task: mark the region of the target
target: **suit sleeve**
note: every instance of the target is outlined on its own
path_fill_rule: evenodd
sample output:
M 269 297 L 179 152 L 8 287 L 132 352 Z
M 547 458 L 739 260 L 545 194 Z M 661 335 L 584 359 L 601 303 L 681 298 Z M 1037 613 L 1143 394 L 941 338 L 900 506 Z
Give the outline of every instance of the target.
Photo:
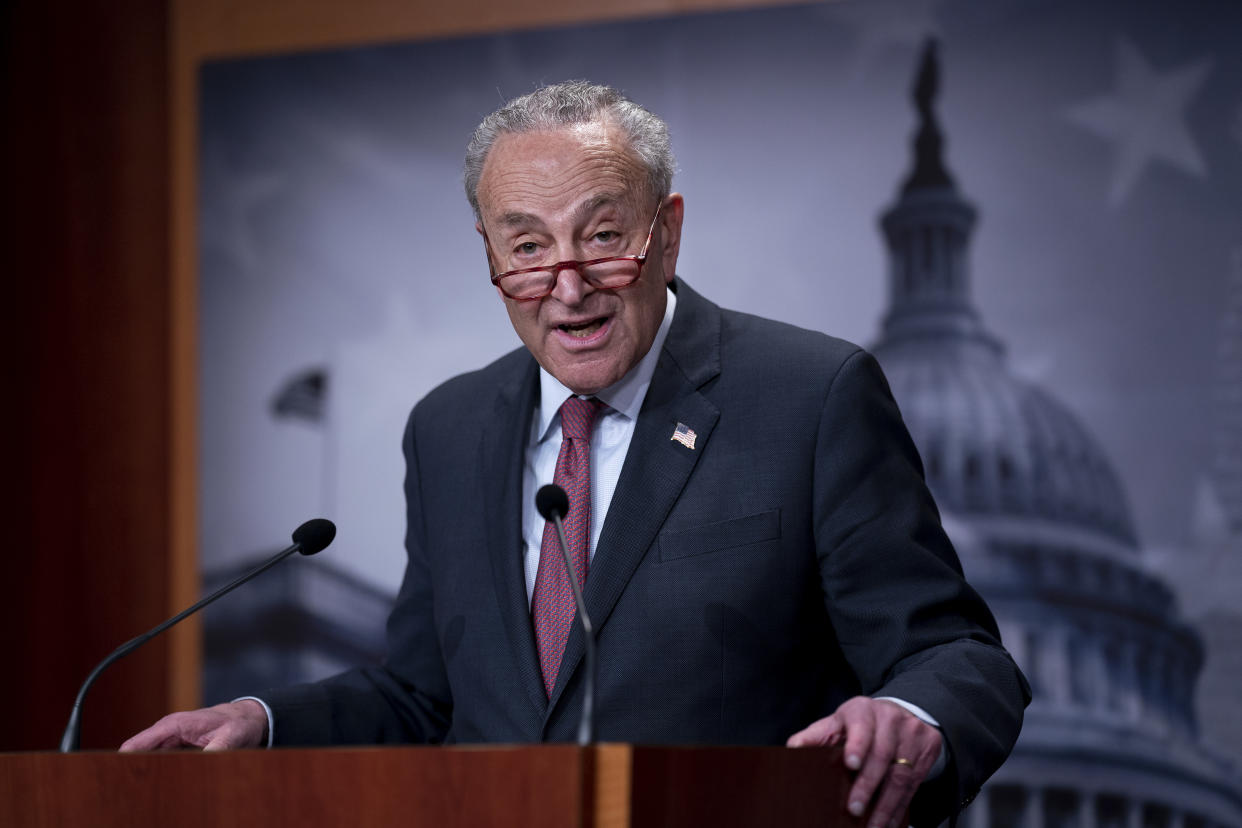
M 1002 763 L 1016 740 L 1030 693 L 1026 680 L 1002 646 L 994 618 L 981 597 L 964 580 L 959 560 L 942 528 L 936 508 L 924 481 L 921 462 L 876 360 L 860 350 L 847 359 L 832 382 L 822 411 L 815 462 L 815 534 L 826 607 L 843 652 L 868 695 L 898 697 L 920 706 L 939 722 L 948 747 L 949 763 L 944 773 L 922 786 L 910 814 L 915 825 L 935 825 L 969 803 L 988 776 Z
M 408 518 L 406 540 L 408 560 L 404 580 L 388 622 L 389 657 L 382 666 L 351 670 L 322 681 L 269 691 L 261 695 L 273 710 L 273 745 L 375 744 L 380 743 L 438 743 L 443 741 L 451 716 L 451 697 L 435 629 L 432 589 L 425 547 L 423 500 L 418 459 L 416 426 L 419 408 L 414 409 L 406 428 L 402 444 L 407 466 L 405 485 Z

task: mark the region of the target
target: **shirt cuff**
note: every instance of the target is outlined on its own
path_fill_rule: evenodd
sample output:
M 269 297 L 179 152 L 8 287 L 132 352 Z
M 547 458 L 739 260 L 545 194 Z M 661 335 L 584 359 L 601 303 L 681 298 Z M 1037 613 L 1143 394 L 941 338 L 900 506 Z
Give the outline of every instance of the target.
M 233 700 L 233 702 L 248 700 L 254 701 L 261 705 L 265 713 L 267 720 L 267 737 L 265 747 L 270 749 L 273 745 L 274 725 L 274 719 L 272 711 L 270 707 L 266 702 L 259 698 L 254 696 L 244 696 Z M 902 704 L 898 700 L 892 699 L 897 703 Z
M 885 696 L 875 698 L 879 700 L 883 700 L 894 704 L 904 709 L 923 722 L 941 731 L 938 721 L 926 711 L 917 705 L 896 697 Z M 947 746 L 942 734 L 940 753 L 927 776 L 928 780 L 935 778 L 943 772 L 947 763 Z

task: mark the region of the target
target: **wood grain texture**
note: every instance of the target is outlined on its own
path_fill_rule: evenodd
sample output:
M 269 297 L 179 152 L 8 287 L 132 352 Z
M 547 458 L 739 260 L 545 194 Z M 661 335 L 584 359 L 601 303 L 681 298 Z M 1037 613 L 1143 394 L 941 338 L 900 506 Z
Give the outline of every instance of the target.
M 787 828 L 795 826 L 863 826 L 863 820 L 850 817 L 844 807 L 850 783 L 838 748 L 802 748 L 742 747 L 736 748 L 687 747 L 656 749 L 635 749 L 632 764 L 631 824 L 648 828 L 695 828 L 699 826 L 748 826 L 777 825 Z
M 600 828 L 623 828 L 630 824 L 631 816 L 633 749 L 629 744 L 599 745 L 591 754 L 590 772 L 594 781 L 589 809 L 595 815 L 595 824 Z
M 53 4 L 18 0 L 5 9 L 4 140 L 5 191 L 12 205 L 3 224 L 7 296 L 4 302 L 6 455 L 6 587 L 0 610 L 6 673 L 1 692 L 0 747 L 7 749 L 52 748 L 58 741 L 78 685 L 97 661 L 122 642 L 168 616 L 168 285 L 168 108 L 166 16 L 163 0 Z M 165 708 L 165 640 L 115 666 L 91 693 L 83 736 L 87 745 L 112 745 Z
M 579 748 L 550 746 L 537 748 L 359 748 L 355 749 L 247 751 L 220 754 L 186 753 L 128 755 L 95 753 L 70 755 L 32 754 L 0 756 L 0 824 L 28 826 L 109 826 L 162 825 L 195 828 L 286 825 L 439 827 L 449 825 L 492 826 L 577 826 L 583 823 L 583 756 Z
M 584 3 L 579 0 L 455 0 L 411 3 L 406 0 L 360 0 L 346 7 L 332 0 L 173 0 L 179 30 L 192 59 L 273 53 L 384 42 L 482 34 L 492 32 L 689 13 L 786 5 L 813 0 L 637 0 Z
M 91 826 L 175 825 L 187 828 L 288 825 L 445 826 L 606 826 L 677 827 L 781 825 L 785 828 L 855 828 L 863 823 L 847 816 L 843 802 L 848 783 L 838 749 L 595 746 L 540 746 L 459 748 L 410 747 L 149 754 L 0 754 L 0 824 L 28 826 Z

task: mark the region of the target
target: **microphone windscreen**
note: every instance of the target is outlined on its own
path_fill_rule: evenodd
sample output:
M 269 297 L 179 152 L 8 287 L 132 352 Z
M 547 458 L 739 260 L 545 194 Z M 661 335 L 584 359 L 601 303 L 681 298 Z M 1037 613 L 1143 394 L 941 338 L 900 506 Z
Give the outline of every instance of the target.
M 538 512 L 546 521 L 552 521 L 554 513 L 563 518 L 568 513 L 569 505 L 568 496 L 562 488 L 554 484 L 547 484 L 538 490 L 535 501 Z
M 334 539 L 336 532 L 335 524 L 328 519 L 317 518 L 306 521 L 292 533 L 292 540 L 301 547 L 301 554 L 309 556 L 317 553 L 328 546 Z

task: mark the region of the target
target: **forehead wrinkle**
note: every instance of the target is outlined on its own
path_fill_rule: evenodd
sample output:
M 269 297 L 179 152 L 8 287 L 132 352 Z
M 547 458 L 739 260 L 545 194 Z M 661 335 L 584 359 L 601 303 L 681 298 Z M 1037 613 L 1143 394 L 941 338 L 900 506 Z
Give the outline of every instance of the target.
M 607 164 L 593 163 L 585 160 L 566 169 L 552 170 L 540 169 L 533 165 L 524 165 L 516 169 L 504 170 L 497 169 L 488 189 L 493 195 L 532 196 L 542 199 L 556 199 L 566 192 L 605 189 L 597 195 L 617 201 L 625 201 L 625 195 L 634 189 L 633 183 L 624 171 Z M 599 196 L 591 195 L 588 201 Z
M 588 196 L 566 212 L 572 222 L 580 223 L 589 219 L 602 208 L 613 207 L 624 213 L 632 210 L 634 198 L 628 188 L 623 186 L 615 189 L 608 189 Z M 508 210 L 499 214 L 495 220 L 497 226 L 507 229 L 521 229 L 533 227 L 546 227 L 547 219 L 538 213 L 519 208 Z M 550 189 L 560 190 L 553 185 Z
M 646 180 L 644 170 L 630 152 L 607 141 L 590 141 L 579 145 L 577 153 L 569 158 L 540 156 L 511 158 L 513 144 L 504 147 L 510 152 L 494 152 L 483 172 L 481 183 L 486 194 L 484 199 L 500 209 L 494 214 L 499 224 L 508 227 L 545 224 L 549 218 L 536 212 L 545 205 L 555 214 L 573 216 L 580 221 L 583 215 L 611 202 L 624 209 L 641 199 Z M 574 193 L 587 196 L 574 207 L 562 206 L 576 200 Z M 516 140 L 521 141 L 531 136 L 517 136 Z

